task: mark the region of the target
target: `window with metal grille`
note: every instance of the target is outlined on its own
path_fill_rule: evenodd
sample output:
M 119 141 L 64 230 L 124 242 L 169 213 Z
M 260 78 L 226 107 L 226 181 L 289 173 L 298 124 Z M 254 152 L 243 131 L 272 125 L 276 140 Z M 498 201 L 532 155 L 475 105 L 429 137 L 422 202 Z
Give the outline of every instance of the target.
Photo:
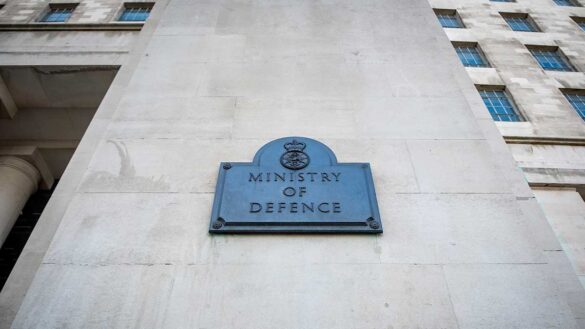
M 575 1 L 571 0 L 553 0 L 555 3 L 556 4 L 560 6 L 579 6 Z
M 43 22 L 67 22 L 70 18 L 77 4 L 66 4 L 50 5 L 48 12 L 46 13 L 40 21 Z
M 467 67 L 490 67 L 483 53 L 479 48 L 477 44 L 467 43 L 452 43 L 463 65 Z
M 123 11 L 119 18 L 119 21 L 145 21 L 148 17 L 153 6 L 153 3 L 125 3 Z
M 478 88 L 479 93 L 481 96 L 486 106 L 494 121 L 500 121 L 513 122 L 522 121 L 522 119 L 519 115 L 514 106 L 511 99 L 507 94 L 505 90 L 497 90 L 486 88 Z
M 572 17 L 572 18 L 578 25 L 584 32 L 585 30 L 585 17 Z
M 435 13 L 442 27 L 447 28 L 464 28 L 464 27 L 463 23 L 455 10 L 454 10 L 435 9 Z
M 566 98 L 582 119 L 585 120 L 585 90 L 569 90 L 563 92 Z
M 539 32 L 540 30 L 536 24 L 531 18 L 531 17 L 526 14 L 512 13 L 500 13 L 507 23 L 511 29 L 515 31 L 530 32 Z
M 575 71 L 575 70 L 568 60 L 557 47 L 528 47 L 533 56 L 544 70 L 559 71 Z

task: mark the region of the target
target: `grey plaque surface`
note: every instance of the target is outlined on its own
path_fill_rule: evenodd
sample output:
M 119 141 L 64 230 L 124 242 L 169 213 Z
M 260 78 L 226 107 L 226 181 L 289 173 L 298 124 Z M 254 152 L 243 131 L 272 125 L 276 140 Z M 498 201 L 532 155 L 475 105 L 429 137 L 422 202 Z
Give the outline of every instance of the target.
M 220 166 L 209 230 L 213 233 L 382 233 L 382 227 L 369 163 L 338 163 L 335 154 L 325 145 L 315 140 L 302 137 L 287 137 L 272 141 L 262 147 L 256 154 L 252 163 L 233 163 L 223 162 Z

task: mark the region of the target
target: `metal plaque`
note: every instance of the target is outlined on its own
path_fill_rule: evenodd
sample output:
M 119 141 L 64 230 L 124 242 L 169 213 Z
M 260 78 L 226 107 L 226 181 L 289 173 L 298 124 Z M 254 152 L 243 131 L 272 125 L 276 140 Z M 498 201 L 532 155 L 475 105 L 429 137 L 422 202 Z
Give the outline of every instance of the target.
M 338 163 L 335 154 L 325 145 L 315 140 L 302 137 L 288 137 L 275 140 L 263 146 L 256 154 L 252 163 L 221 163 L 209 229 L 213 233 L 382 233 L 382 227 L 369 163 Z

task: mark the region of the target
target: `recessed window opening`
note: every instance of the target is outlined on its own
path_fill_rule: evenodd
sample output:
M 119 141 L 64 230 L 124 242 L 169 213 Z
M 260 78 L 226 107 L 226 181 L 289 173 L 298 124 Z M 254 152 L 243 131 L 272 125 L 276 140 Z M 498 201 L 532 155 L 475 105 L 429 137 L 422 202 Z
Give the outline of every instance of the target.
M 574 67 L 571 64 L 568 59 L 561 51 L 558 47 L 554 46 L 527 46 L 533 56 L 540 65 L 544 70 L 557 71 L 575 71 Z
M 555 4 L 559 5 L 560 6 L 581 6 L 574 0 L 553 0 Z
M 66 4 L 50 4 L 48 10 L 45 14 L 40 21 L 43 22 L 67 22 L 70 18 L 78 3 L 68 3 Z
M 436 15 L 442 27 L 447 28 L 463 28 L 465 27 L 461 19 L 455 10 L 443 9 L 434 9 Z
M 583 120 L 585 120 L 585 90 L 575 89 L 566 89 L 562 91 L 567 100 Z
M 154 3 L 125 3 L 122 13 L 119 18 L 119 21 L 146 21 L 153 7 Z
M 482 51 L 479 47 L 477 43 L 461 42 L 453 42 L 453 45 L 463 65 L 467 67 L 491 67 Z
M 585 31 L 585 17 L 571 17 L 576 24 L 581 28 L 581 30 Z
M 537 25 L 534 21 L 528 14 L 522 13 L 500 13 L 505 20 L 509 26 L 513 31 L 528 32 L 539 32 L 541 31 Z
M 478 91 L 494 121 L 514 122 L 523 121 L 522 117 L 518 113 L 517 109 L 512 99 L 503 86 L 477 86 Z

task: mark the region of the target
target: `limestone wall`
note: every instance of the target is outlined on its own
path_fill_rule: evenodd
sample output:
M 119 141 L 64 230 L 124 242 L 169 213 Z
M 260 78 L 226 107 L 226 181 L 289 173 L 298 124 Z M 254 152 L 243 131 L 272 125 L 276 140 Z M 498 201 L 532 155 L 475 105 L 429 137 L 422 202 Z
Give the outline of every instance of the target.
M 161 0 L 144 28 L 126 65 L 122 66 L 34 233 L 50 245 L 20 306 L 14 299 L 0 298 L 5 324 L 11 321 L 11 311 L 17 312 L 13 328 L 369 328 L 576 328 L 583 325 L 585 293 L 523 177 L 426 0 L 225 1 Z M 383 235 L 211 235 L 207 233 L 218 165 L 222 161 L 250 161 L 257 149 L 268 141 L 288 135 L 303 135 L 327 143 L 342 162 L 371 162 L 384 228 Z M 51 223 L 61 223 L 53 236 Z

